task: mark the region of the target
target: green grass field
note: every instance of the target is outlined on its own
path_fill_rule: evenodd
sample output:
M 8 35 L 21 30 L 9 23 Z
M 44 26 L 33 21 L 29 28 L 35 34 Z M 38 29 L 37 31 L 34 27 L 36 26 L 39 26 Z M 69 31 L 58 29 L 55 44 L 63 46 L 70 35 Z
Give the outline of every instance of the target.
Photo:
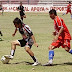
M 49 66 L 45 67 L 40 65 L 38 66 L 33 66 L 28 64 L 28 62 L 33 63 L 33 61 L 29 55 L 25 52 L 24 48 L 22 48 L 18 46 L 17 47 L 15 54 L 14 59 L 9 62 L 11 64 L 2 64 L 1 60 L 0 63 L 0 72 L 72 72 L 72 55 L 68 53 L 62 48 L 61 47 L 54 50 L 55 52 L 54 60 L 53 62 L 54 66 L 50 66 L 49 68 Z M 54 32 L 53 24 L 53 20 L 50 19 L 48 13 L 26 13 L 27 18 L 25 20 L 24 18 L 24 23 L 29 25 L 31 28 L 33 32 L 37 42 L 39 45 L 39 46 L 37 49 L 33 44 L 32 50 L 40 63 L 43 64 L 47 62 L 48 62 L 48 46 L 51 44 L 53 36 L 52 35 L 53 30 Z M 14 37 L 12 37 L 12 35 L 14 32 L 15 27 L 14 26 L 12 22 L 15 17 L 19 17 L 19 14 L 17 13 L 4 13 L 4 16 L 0 15 L 0 30 L 2 31 L 3 35 L 3 37 L 1 37 L 3 41 L 0 41 L 0 60 L 3 55 L 7 55 L 10 54 L 11 45 L 11 41 L 19 39 L 21 39 L 21 35 L 17 32 L 16 36 Z M 70 17 L 70 14 L 64 16 L 63 17 L 61 13 L 58 13 L 59 16 L 63 18 L 72 36 L 72 21 Z M 71 48 L 72 46 L 72 41 L 71 43 Z M 33 69 L 34 67 L 34 71 Z

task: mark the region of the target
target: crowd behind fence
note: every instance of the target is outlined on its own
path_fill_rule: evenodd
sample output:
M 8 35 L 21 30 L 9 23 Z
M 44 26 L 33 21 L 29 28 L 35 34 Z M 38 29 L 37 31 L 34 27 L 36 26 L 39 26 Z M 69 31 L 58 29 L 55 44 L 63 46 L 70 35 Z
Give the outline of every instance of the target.
M 19 4 L 20 2 L 21 1 L 22 1 L 23 4 L 32 5 L 47 5 L 60 6 L 65 6 L 69 3 L 67 2 L 70 1 L 72 2 L 72 0 L 5 0 L 0 0 L 1 3 L 2 1 L 2 4 Z M 72 4 L 72 3 L 71 2 L 71 4 Z

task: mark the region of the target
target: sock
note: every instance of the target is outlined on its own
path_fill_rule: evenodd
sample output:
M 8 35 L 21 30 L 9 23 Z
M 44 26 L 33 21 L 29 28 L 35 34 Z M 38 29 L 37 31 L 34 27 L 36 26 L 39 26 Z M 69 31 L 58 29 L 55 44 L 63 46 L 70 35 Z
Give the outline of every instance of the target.
M 35 63 L 37 61 L 35 57 L 33 56 L 31 56 Z
M 66 13 L 63 13 L 64 16 Z
M 72 54 L 72 49 L 70 49 L 69 53 Z
M 52 64 L 53 63 L 53 59 L 49 60 L 49 63 Z
M 50 50 L 49 53 L 49 60 L 53 59 L 51 60 L 53 60 L 54 52 L 54 50 Z
M 15 52 L 16 51 L 12 49 L 11 51 L 11 55 L 14 56 Z
M 71 20 L 72 18 L 72 13 L 71 15 Z

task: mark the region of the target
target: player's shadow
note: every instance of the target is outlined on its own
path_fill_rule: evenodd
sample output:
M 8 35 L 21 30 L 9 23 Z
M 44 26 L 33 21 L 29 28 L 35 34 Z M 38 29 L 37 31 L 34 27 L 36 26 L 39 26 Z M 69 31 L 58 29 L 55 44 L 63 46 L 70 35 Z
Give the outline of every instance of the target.
M 0 41 L 4 41 L 1 37 L 0 40 Z
M 21 64 L 32 65 L 33 63 L 32 62 L 22 61 L 21 62 L 11 63 L 7 63 L 10 64 Z M 67 63 L 55 64 L 51 65 L 54 66 L 56 66 L 63 65 L 61 66 L 66 65 L 72 65 L 72 62 L 65 62 Z M 39 65 L 41 65 L 42 66 L 40 62 Z
M 27 65 L 32 65 L 33 63 L 25 61 L 21 61 L 23 62 L 17 62 L 12 64 L 18 64 L 25 63 Z
M 57 64 L 53 64 L 53 66 L 62 65 L 72 65 L 72 62 L 67 62 L 65 63 Z
M 32 62 L 22 61 L 21 62 L 11 63 L 7 63 L 10 64 L 22 64 L 20 63 L 24 64 L 23 63 L 27 65 L 32 65 L 33 63 Z
M 22 62 L 10 63 L 7 64 L 21 64 L 30 65 L 35 64 L 33 62 L 21 61 Z M 41 63 L 37 64 L 40 65 L 41 65 Z

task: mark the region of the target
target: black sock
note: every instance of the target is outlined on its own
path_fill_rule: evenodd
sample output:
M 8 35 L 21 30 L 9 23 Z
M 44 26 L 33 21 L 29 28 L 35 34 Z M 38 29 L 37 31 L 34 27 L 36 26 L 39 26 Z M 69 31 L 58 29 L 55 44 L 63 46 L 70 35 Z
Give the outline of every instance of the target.
M 33 56 L 31 56 L 34 61 L 35 62 L 36 62 L 36 58 Z

